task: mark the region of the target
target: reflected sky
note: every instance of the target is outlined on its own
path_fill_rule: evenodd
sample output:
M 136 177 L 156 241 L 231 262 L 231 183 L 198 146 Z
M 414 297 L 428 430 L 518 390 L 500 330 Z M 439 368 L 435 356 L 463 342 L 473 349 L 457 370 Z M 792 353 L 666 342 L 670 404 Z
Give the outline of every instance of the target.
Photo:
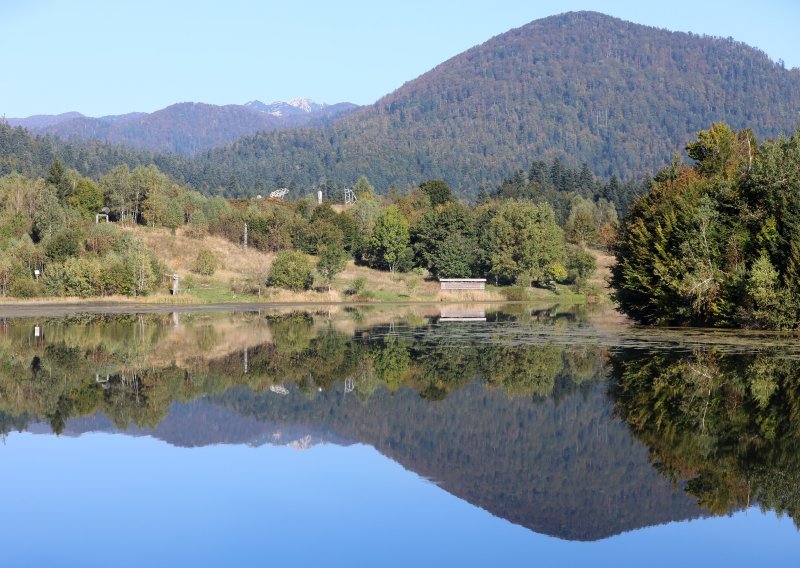
M 365 445 L 319 445 L 304 451 L 272 446 L 220 445 L 186 449 L 151 438 L 92 433 L 75 438 L 12 432 L 1 451 L 0 485 L 4 512 L 0 526 L 5 566 L 140 566 L 144 565 L 203 566 L 367 566 L 449 565 L 470 566 L 518 566 L 590 564 L 594 566 L 763 565 L 800 559 L 796 530 L 791 521 L 753 509 L 730 516 L 675 523 L 642 529 L 592 543 L 572 542 L 535 534 L 460 500 Z

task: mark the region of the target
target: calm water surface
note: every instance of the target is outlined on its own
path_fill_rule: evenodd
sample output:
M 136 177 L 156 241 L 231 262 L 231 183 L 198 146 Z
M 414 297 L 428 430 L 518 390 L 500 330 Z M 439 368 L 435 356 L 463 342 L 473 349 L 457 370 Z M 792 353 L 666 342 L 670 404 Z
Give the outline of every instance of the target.
M 784 335 L 639 330 L 622 325 L 603 311 L 530 307 L 431 307 L 328 310 L 64 316 L 0 319 L 0 460 L 2 566 L 424 566 L 551 565 L 636 566 L 798 564 L 800 549 L 800 340 Z

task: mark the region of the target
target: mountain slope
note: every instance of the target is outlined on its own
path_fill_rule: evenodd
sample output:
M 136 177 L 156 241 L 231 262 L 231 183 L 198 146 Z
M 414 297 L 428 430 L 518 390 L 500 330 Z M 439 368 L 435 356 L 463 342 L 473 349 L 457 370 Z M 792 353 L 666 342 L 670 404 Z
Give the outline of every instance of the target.
M 54 116 L 40 116 L 21 119 L 9 119 L 9 124 L 22 126 L 37 133 L 48 134 L 71 140 L 93 140 L 125 145 L 135 148 L 161 152 L 188 154 L 229 143 L 256 132 L 304 126 L 318 126 L 328 124 L 334 117 L 351 112 L 358 107 L 349 103 L 342 103 L 335 105 L 321 105 L 305 99 L 299 99 L 290 103 L 272 103 L 290 108 L 294 112 L 278 114 L 266 111 L 254 103 L 268 107 L 257 101 L 243 105 L 229 105 L 221 106 L 199 103 L 178 103 L 152 113 L 131 113 L 124 115 L 95 118 L 72 113 Z
M 760 51 L 731 40 L 668 31 L 634 24 L 593 12 L 577 12 L 542 19 L 496 37 L 449 60 L 378 101 L 320 131 L 278 131 L 245 138 L 228 148 L 207 152 L 201 159 L 206 172 L 212 172 L 211 185 L 221 185 L 235 176 L 242 186 L 279 177 L 309 186 L 324 176 L 340 183 L 352 183 L 362 172 L 382 189 L 393 183 L 402 185 L 440 176 L 463 193 L 475 195 L 484 182 L 493 182 L 533 158 L 561 157 L 574 165 L 586 161 L 596 174 L 628 176 L 654 170 L 669 162 L 695 132 L 723 119 L 736 128 L 752 126 L 761 138 L 794 129 L 800 108 L 800 70 L 785 70 Z

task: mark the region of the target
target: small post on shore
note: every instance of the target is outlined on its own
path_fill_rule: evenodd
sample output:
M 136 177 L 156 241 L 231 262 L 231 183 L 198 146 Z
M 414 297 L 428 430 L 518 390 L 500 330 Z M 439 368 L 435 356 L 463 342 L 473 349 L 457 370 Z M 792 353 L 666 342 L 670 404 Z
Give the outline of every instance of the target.
M 245 222 L 244 227 L 243 248 L 246 253 L 248 246 L 248 224 L 246 223 Z
M 177 296 L 179 291 L 179 277 L 177 273 L 174 273 L 172 277 L 173 282 L 172 283 L 172 294 L 173 296 Z

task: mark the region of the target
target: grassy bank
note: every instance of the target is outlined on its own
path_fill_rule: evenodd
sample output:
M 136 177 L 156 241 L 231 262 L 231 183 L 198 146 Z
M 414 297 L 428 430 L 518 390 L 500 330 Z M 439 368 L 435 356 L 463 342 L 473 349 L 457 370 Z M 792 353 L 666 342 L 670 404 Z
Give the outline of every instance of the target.
M 4 298 L 3 304 L 63 304 L 101 302 L 108 303 L 171 304 L 259 303 L 373 303 L 446 302 L 450 303 L 524 301 L 566 304 L 605 303 L 608 297 L 605 281 L 612 258 L 597 252 L 598 269 L 583 291 L 575 292 L 569 286 L 557 285 L 555 291 L 535 288 L 487 286 L 485 291 L 440 291 L 438 282 L 417 272 L 395 274 L 357 265 L 349 260 L 345 270 L 336 276 L 329 290 L 319 277 L 310 291 L 294 292 L 264 285 L 275 255 L 258 251 L 251 247 L 245 252 L 242 247 L 220 237 L 208 236 L 196 239 L 180 229 L 173 235 L 168 229 L 135 227 L 126 229 L 135 233 L 154 253 L 170 274 L 175 273 L 179 275 L 180 293 L 174 297 L 169 290 L 170 283 L 166 279 L 160 292 L 141 297 L 109 296 L 87 298 L 67 297 L 43 297 L 27 300 Z M 220 262 L 213 275 L 203 276 L 192 271 L 200 249 L 209 250 Z

